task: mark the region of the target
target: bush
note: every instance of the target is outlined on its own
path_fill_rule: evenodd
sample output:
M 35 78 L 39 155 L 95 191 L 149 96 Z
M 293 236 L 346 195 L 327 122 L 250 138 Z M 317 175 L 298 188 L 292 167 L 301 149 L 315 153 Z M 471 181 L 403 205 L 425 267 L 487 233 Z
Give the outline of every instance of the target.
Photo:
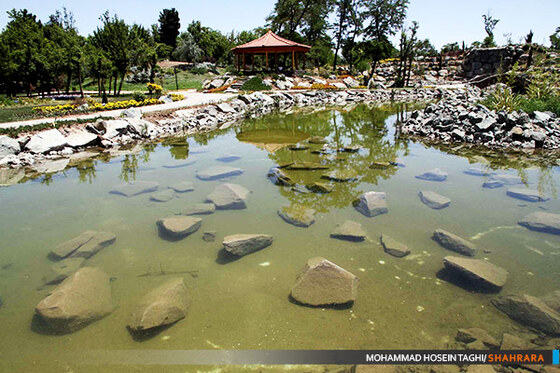
M 147 83 L 147 88 L 149 92 L 150 95 L 155 94 L 158 96 L 160 96 L 161 95 L 163 91 L 163 87 L 160 85 L 153 83 Z
M 257 77 L 253 77 L 243 84 L 242 89 L 242 90 L 247 91 L 259 91 L 268 90 L 271 88 L 264 84 L 261 78 Z
M 198 75 L 203 75 L 207 73 L 208 73 L 208 69 L 204 67 L 194 67 L 189 71 L 193 74 Z
M 507 86 L 499 84 L 486 102 L 485 102 L 488 107 L 494 110 L 499 111 L 503 110 L 509 112 L 515 111 L 519 106 L 521 102 L 521 98 L 513 92 L 511 88 Z
M 145 98 L 145 97 L 144 93 L 140 92 L 134 92 L 132 96 L 135 101 L 140 102 L 144 100 Z
M 554 113 L 558 116 L 560 116 L 560 96 L 552 96 L 542 99 L 530 98 L 522 99 L 518 107 L 518 110 L 521 110 L 527 113 L 532 113 L 535 111 L 549 111 Z

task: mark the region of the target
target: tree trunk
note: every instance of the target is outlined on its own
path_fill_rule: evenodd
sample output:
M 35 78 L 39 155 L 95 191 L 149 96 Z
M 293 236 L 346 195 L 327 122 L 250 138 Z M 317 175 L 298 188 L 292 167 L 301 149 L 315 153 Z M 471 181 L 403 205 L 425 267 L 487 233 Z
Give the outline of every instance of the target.
M 81 67 L 82 66 L 78 64 L 78 78 L 80 93 L 80 97 L 83 98 L 84 96 L 82 82 Z
M 71 82 L 72 78 L 72 71 L 70 68 L 67 73 L 66 91 L 66 93 L 67 95 L 70 91 Z
M 123 71 L 121 78 L 118 90 L 118 92 L 117 96 L 120 96 L 121 88 L 122 90 L 123 82 L 125 77 L 125 73 Z
M 118 77 L 118 73 L 115 73 L 113 81 L 114 86 L 113 87 L 114 96 L 117 96 L 117 87 Z

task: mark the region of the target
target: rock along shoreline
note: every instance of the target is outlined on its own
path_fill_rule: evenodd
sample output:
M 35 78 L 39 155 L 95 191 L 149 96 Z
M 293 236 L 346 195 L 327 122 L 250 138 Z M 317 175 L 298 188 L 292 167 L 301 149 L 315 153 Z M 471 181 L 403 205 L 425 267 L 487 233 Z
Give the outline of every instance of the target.
M 257 117 L 274 112 L 288 112 L 296 108 L 312 106 L 332 106 L 365 103 L 408 102 L 427 102 L 440 99 L 444 102 L 459 102 L 472 105 L 480 99 L 482 91 L 476 87 L 466 86 L 458 88 L 421 88 L 406 90 L 372 90 L 300 91 L 242 94 L 230 101 L 193 108 L 181 109 L 159 116 L 152 114 L 143 118 L 140 110 L 134 108 L 125 110 L 120 118 L 108 120 L 98 120 L 94 123 L 90 123 L 28 134 L 22 134 L 16 138 L 0 135 L 0 184 L 5 185 L 15 184 L 24 177 L 23 168 L 39 174 L 62 171 L 70 161 L 82 160 L 92 156 L 90 149 L 115 155 L 126 154 L 126 149 L 137 143 L 168 137 L 190 135 L 241 125 L 243 119 Z M 419 118 L 419 112 L 415 112 L 414 117 Z

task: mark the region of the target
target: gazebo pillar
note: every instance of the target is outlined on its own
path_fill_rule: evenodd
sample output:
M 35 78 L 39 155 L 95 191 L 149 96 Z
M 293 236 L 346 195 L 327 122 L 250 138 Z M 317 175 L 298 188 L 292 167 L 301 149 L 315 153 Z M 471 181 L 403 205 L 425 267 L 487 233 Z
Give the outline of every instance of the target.
M 246 64 L 245 57 L 245 53 L 242 53 L 243 70 L 245 73 L 246 69 Z
M 295 71 L 295 52 L 296 51 L 292 50 L 292 71 L 296 72 Z
M 268 53 L 266 50 L 265 54 L 266 64 L 266 70 L 268 70 Z

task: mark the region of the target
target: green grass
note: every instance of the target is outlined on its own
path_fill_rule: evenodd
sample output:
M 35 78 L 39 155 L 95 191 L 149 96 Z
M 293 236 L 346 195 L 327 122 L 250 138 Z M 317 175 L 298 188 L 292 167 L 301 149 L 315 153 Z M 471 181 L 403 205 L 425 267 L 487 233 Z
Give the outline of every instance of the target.
M 524 111 L 528 113 L 532 113 L 535 111 L 542 111 L 540 112 L 549 111 L 554 113 L 558 116 L 560 116 L 560 96 L 553 96 L 543 99 L 531 99 L 523 97 L 519 105 L 518 110 Z
M 178 71 L 177 75 L 177 79 L 179 90 L 194 89 L 201 89 L 204 80 L 212 78 L 216 76 L 208 73 L 199 75 L 184 71 Z M 167 74 L 164 79 L 156 78 L 154 83 L 162 85 L 165 91 L 173 91 L 177 90 L 174 76 L 172 72 Z M 128 83 L 125 81 L 122 88 L 123 91 L 130 91 L 147 92 L 146 83 Z M 85 84 L 84 90 L 97 90 L 97 83 L 90 81 Z

